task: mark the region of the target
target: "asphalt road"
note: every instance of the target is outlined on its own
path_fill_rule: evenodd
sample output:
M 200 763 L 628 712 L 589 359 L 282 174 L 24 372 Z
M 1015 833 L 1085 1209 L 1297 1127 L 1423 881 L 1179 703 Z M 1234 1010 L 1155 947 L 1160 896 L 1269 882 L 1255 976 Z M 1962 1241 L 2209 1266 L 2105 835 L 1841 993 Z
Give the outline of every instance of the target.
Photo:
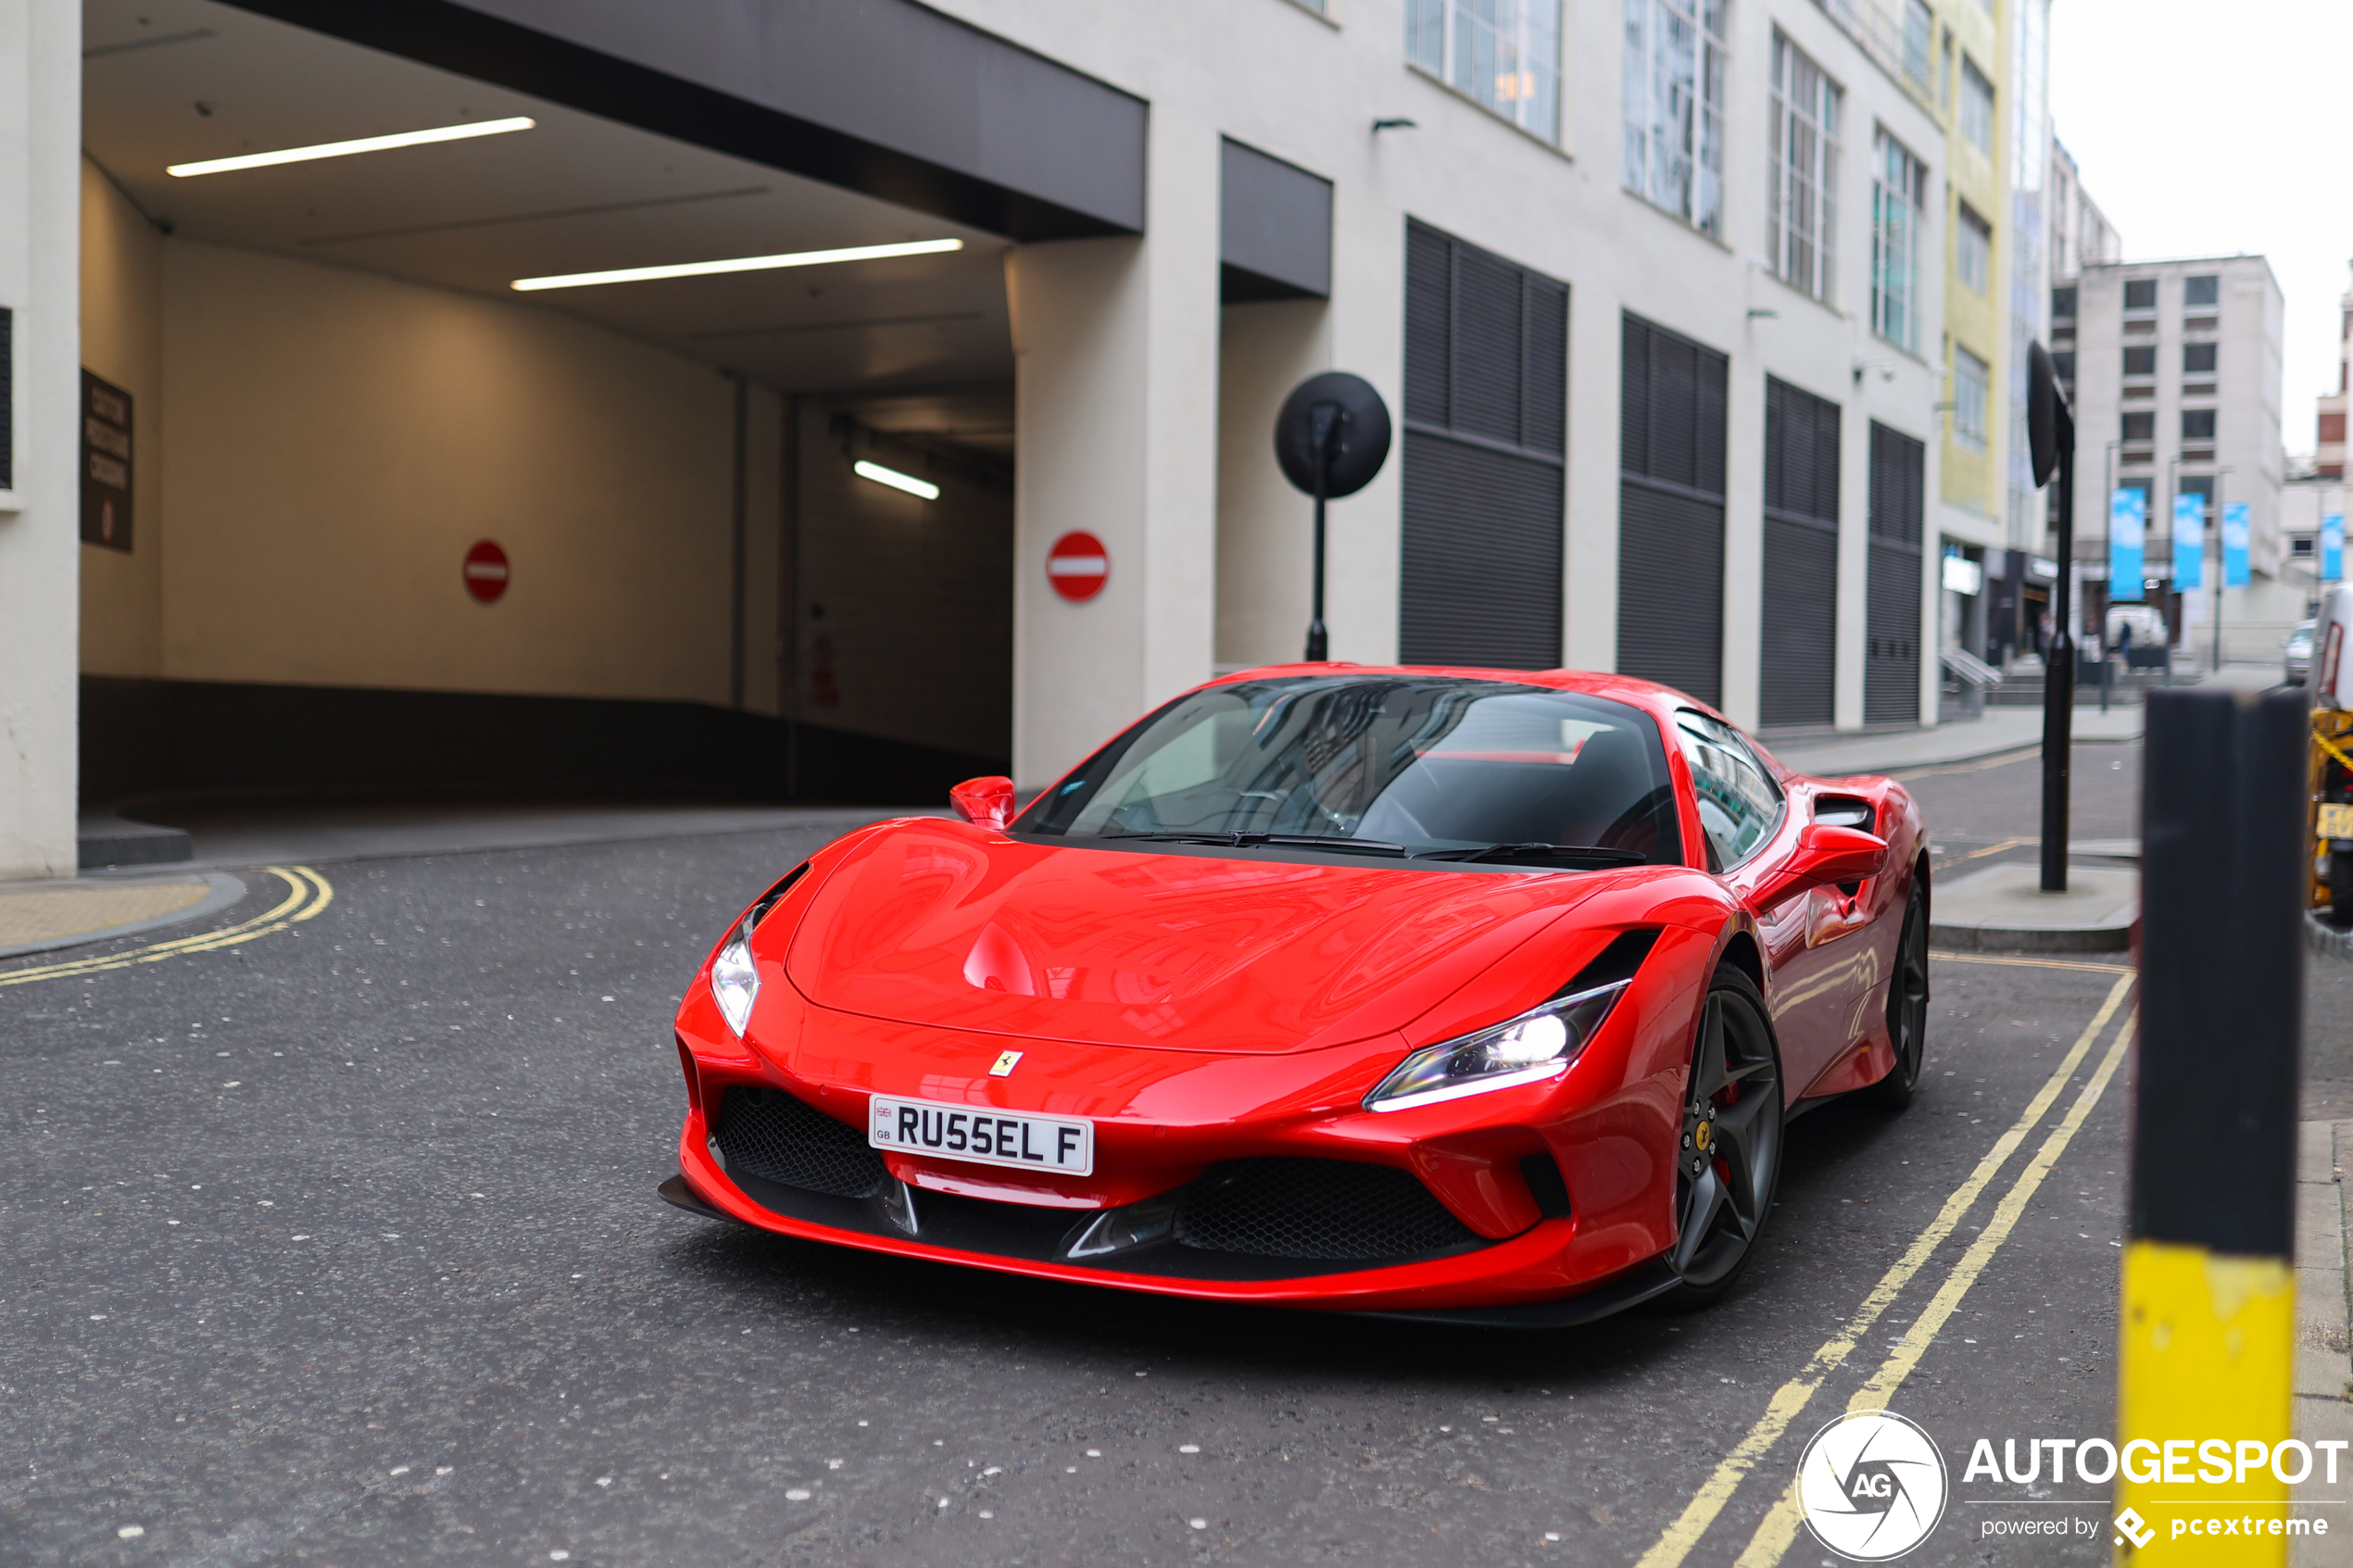
M 1834 1105 L 1794 1124 L 1780 1204 L 1757 1264 L 1733 1300 L 1693 1317 L 1632 1316 L 1569 1334 L 1514 1336 L 1188 1305 L 864 1256 L 715 1225 L 659 1204 L 683 1103 L 667 1018 L 715 931 L 814 837 L 775 833 L 321 865 L 333 902 L 243 944 L 8 985 L 37 960 L 0 967 L 0 1070 L 10 1150 L 0 1182 L 0 1562 L 31 1564 L 1351 1562 L 1730 1564 L 1743 1554 L 1813 1432 L 1918 1335 L 1917 1361 L 1887 1400 L 1938 1439 L 1959 1501 L 1910 1562 L 2105 1562 L 2108 1537 L 1985 1538 L 1985 1520 L 2105 1514 L 2052 1503 L 2078 1493 L 1962 1481 L 1972 1440 L 2108 1430 L 2125 1082 L 2114 1078 L 2067 1124 L 2130 1012 L 2127 999 L 1968 1207 L 1703 1528 L 1689 1510 L 1783 1386 L 1845 1326 L 2066 1060 L 2120 977 L 2113 969 L 1939 960 L 1924 1091 L 1900 1118 Z M 1915 780 L 1938 830 L 1991 842 L 2032 827 L 1995 809 L 2032 762 Z M 2131 747 L 2084 747 L 2123 768 L 2081 771 L 2086 811 L 2130 810 Z M 256 872 L 233 925 L 287 897 L 278 879 Z M 2031 1155 L 2065 1132 L 2046 1177 Z M 1801 1536 L 1791 1563 L 1826 1557 Z

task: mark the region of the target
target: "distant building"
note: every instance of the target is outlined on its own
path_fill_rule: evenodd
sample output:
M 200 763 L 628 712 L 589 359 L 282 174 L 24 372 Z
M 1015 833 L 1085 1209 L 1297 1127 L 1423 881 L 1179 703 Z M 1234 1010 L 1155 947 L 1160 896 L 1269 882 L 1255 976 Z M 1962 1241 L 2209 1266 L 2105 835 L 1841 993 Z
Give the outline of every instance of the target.
M 2344 478 L 2347 455 L 2347 422 L 2349 373 L 2353 373 L 2353 291 L 2341 295 L 2339 359 L 2340 372 L 2338 388 L 2318 399 L 2315 456 L 2315 470 L 2322 479 L 2334 481 Z
M 2284 297 L 2264 257 L 2093 264 L 2053 288 L 2054 358 L 2070 392 L 2077 430 L 2075 567 L 2084 581 L 2082 624 L 2096 627 L 2109 600 L 2108 526 L 2112 491 L 2137 491 L 2146 510 L 2143 596 L 2166 616 L 2176 638 L 2206 652 L 2213 628 L 2208 610 L 2218 567 L 2216 534 L 2224 507 L 2243 502 L 2250 506 L 2249 586 L 2226 590 L 2223 619 L 2226 657 L 2270 656 L 2282 631 L 2304 615 L 2305 587 L 2290 580 L 2283 526 L 2282 366 Z M 2176 592 L 2173 518 L 2181 496 L 2199 496 L 2204 546 L 2201 588 Z
M 2089 266 L 2120 261 L 2123 255 L 2120 234 L 2083 187 L 2075 159 L 2054 133 L 2050 145 L 2050 195 L 2052 217 L 2050 268 L 2054 278 L 2070 278 Z

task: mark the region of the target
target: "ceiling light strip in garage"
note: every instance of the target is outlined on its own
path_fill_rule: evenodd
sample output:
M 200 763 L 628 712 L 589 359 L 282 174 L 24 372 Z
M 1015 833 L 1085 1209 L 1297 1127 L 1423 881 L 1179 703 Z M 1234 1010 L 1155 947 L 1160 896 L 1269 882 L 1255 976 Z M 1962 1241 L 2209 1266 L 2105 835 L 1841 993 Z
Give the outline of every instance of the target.
M 918 496 L 926 500 L 936 500 L 940 495 L 939 486 L 930 483 L 867 460 L 860 460 L 853 463 L 853 471 L 861 477 Z
M 519 279 L 512 281 L 511 289 L 524 292 L 769 270 L 950 252 L 963 249 L 963 240 L 951 238 L 878 245 Z
M 518 132 L 534 128 L 536 122 L 527 116 L 510 118 L 316 144 L 168 166 L 166 173 L 181 178 L 321 159 Z

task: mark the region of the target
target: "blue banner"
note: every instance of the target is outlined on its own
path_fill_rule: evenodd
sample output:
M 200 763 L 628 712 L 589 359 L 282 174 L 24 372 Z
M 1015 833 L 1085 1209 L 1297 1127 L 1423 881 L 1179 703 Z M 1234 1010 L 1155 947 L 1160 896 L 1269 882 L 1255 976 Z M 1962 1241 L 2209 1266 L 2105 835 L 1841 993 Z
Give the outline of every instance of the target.
M 2144 557 L 2145 538 L 2146 492 L 2140 487 L 2120 487 L 2111 492 L 2108 533 L 2109 556 L 2108 596 L 2110 602 L 2137 601 L 2144 597 Z
M 2331 583 L 2343 579 L 2344 521 L 2342 514 L 2327 514 L 2322 519 L 2320 539 L 2321 580 Z
M 2226 587 L 2246 587 L 2251 583 L 2249 555 L 2250 529 L 2250 506 L 2245 503 L 2230 503 L 2223 508 L 2221 533 L 2223 558 L 2223 583 Z
M 2196 493 L 2177 494 L 2174 505 L 2173 541 L 2173 586 L 2176 591 L 2201 586 L 2204 554 L 2203 532 L 2205 497 Z

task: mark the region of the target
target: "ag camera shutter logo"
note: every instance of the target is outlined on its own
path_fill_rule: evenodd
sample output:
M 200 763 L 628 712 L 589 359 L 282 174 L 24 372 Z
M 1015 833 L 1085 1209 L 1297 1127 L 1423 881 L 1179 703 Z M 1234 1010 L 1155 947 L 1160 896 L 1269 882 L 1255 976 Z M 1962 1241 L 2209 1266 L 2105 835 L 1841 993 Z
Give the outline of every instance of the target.
M 1899 1558 L 1925 1540 L 1941 1522 L 1949 1499 L 1949 1482 L 1943 1457 L 1924 1430 L 1906 1418 L 1882 1411 L 1851 1412 L 1821 1427 L 1809 1442 L 1798 1466 L 1797 1497 L 1808 1529 L 1824 1548 L 1852 1562 L 1877 1562 Z

